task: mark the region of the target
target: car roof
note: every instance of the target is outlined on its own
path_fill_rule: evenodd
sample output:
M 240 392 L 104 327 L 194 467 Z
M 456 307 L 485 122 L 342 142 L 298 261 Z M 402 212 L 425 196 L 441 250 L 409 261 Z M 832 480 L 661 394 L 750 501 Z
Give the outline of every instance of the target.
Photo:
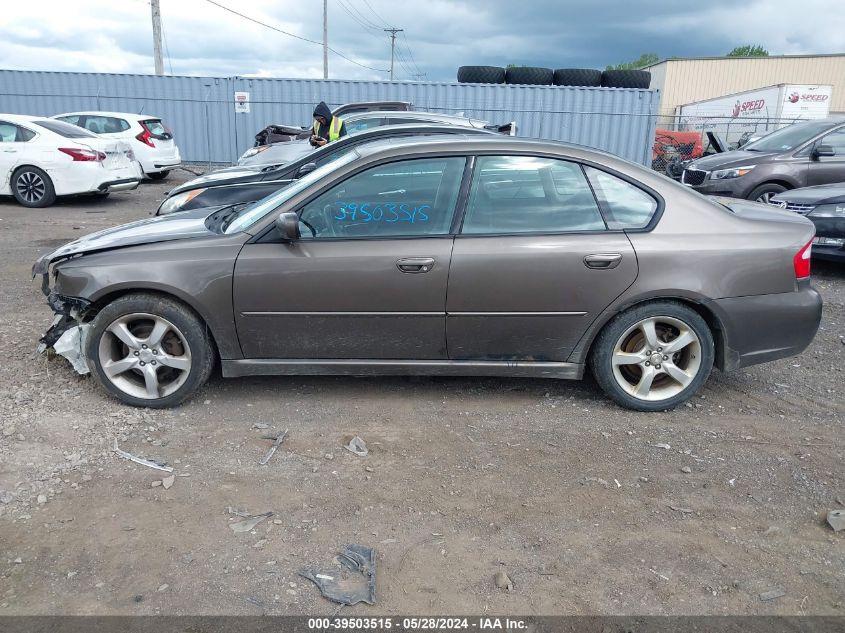
M 45 116 L 22 115 L 16 114 L 12 114 L 0 113 L 0 119 L 12 123 L 32 123 L 36 121 L 41 120 L 49 119 L 49 117 Z
M 383 154 L 387 157 L 393 154 L 400 156 L 406 155 L 409 150 L 420 149 L 421 153 L 450 152 L 459 151 L 464 153 L 512 152 L 524 153 L 529 152 L 563 154 L 575 158 L 602 162 L 615 161 L 621 164 L 643 166 L 597 149 L 575 144 L 553 141 L 506 136 L 498 134 L 455 134 L 451 135 L 404 137 L 380 139 L 356 148 L 360 156 L 365 157 Z
M 78 115 L 93 116 L 105 116 L 109 117 L 130 119 L 135 121 L 157 119 L 161 120 L 161 117 L 151 115 L 131 113 L 106 111 L 74 111 L 55 115 L 49 118 L 55 118 L 60 117 Z
M 426 117 L 430 117 L 434 119 L 449 120 L 455 120 L 464 122 L 470 120 L 470 117 L 442 113 L 415 110 L 411 111 L 374 111 L 353 113 L 342 118 L 349 120 L 364 117 L 368 117 L 381 116 L 387 118 L 418 118 L 422 120 Z

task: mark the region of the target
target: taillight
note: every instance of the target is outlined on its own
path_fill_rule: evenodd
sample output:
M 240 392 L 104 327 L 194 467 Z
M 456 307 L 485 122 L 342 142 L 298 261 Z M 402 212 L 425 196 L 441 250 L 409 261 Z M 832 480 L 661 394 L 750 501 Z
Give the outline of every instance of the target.
M 811 274 L 811 259 L 812 239 L 796 253 L 793 260 L 795 275 L 796 279 L 802 279 L 809 278 Z
M 154 148 L 155 146 L 152 140 L 152 136 L 150 132 L 144 127 L 143 131 L 134 137 L 141 142 L 149 146 Z
M 106 154 L 102 152 L 87 149 L 77 148 L 58 148 L 59 151 L 72 157 L 73 161 L 80 161 L 84 162 L 89 161 L 94 161 L 98 162 L 106 160 Z

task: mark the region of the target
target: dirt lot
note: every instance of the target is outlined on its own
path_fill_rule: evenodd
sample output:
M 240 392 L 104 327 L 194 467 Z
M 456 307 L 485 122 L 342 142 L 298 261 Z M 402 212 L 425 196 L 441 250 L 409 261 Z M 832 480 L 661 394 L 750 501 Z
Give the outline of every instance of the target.
M 597 614 L 845 614 L 845 532 L 836 534 L 824 524 L 827 511 L 845 503 L 843 456 L 845 417 L 845 267 L 816 264 L 816 284 L 826 299 L 822 327 L 812 347 L 800 357 L 713 377 L 695 403 L 665 414 L 635 414 L 610 405 L 592 383 L 493 379 L 311 378 L 215 379 L 196 397 L 174 411 L 135 410 L 111 400 L 61 358 L 49 361 L 33 352 L 52 315 L 28 271 L 38 254 L 87 232 L 146 216 L 176 178 L 103 200 L 75 199 L 46 210 L 26 210 L 5 199 L 0 204 L 0 281 L 2 285 L 0 339 L 0 614 L 333 614 L 337 609 L 297 572 L 307 566 L 332 566 L 335 554 L 348 542 L 374 546 L 378 555 L 378 605 L 344 608 L 343 615 L 387 613 Z M 171 463 L 177 476 L 171 488 L 153 487 L 166 474 L 118 458 L 111 449 L 116 437 L 122 449 Z M 227 505 L 254 513 L 276 513 L 249 533 L 233 533 Z M 266 467 L 257 463 L 271 443 L 261 436 L 286 429 L 290 435 Z M 363 437 L 371 452 L 363 459 L 341 448 L 352 434 Z M 493 579 L 502 570 L 513 582 L 511 591 L 496 588 Z M 764 602 L 761 592 L 784 591 L 784 596 Z

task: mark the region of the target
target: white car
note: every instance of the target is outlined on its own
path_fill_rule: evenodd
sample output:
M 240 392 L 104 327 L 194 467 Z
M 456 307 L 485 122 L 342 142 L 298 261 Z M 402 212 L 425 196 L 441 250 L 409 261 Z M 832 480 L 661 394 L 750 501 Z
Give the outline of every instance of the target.
M 88 193 L 107 195 L 112 192 L 129 190 L 137 187 L 143 175 L 129 145 L 121 141 L 106 139 L 72 125 L 44 117 L 4 114 L 0 114 L 0 195 L 13 195 L 22 206 L 37 208 L 51 205 L 58 196 Z
M 146 176 L 155 180 L 165 179 L 171 170 L 181 165 L 181 156 L 172 134 L 159 117 L 129 113 L 92 111 L 61 114 L 53 118 L 84 128 L 101 136 L 123 140 L 129 143 Z

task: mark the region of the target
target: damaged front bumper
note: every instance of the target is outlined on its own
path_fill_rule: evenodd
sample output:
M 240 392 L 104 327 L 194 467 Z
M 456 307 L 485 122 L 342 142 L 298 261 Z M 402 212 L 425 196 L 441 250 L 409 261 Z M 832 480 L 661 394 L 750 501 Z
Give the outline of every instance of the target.
M 51 326 L 41 338 L 37 349 L 38 353 L 53 352 L 66 358 L 81 376 L 90 373 L 85 352 L 87 337 L 91 324 L 83 322 L 83 316 L 90 306 L 90 302 L 80 298 L 63 296 L 53 292 L 49 292 L 47 302 L 56 314 Z M 44 285 L 49 291 L 49 282 L 45 279 Z

